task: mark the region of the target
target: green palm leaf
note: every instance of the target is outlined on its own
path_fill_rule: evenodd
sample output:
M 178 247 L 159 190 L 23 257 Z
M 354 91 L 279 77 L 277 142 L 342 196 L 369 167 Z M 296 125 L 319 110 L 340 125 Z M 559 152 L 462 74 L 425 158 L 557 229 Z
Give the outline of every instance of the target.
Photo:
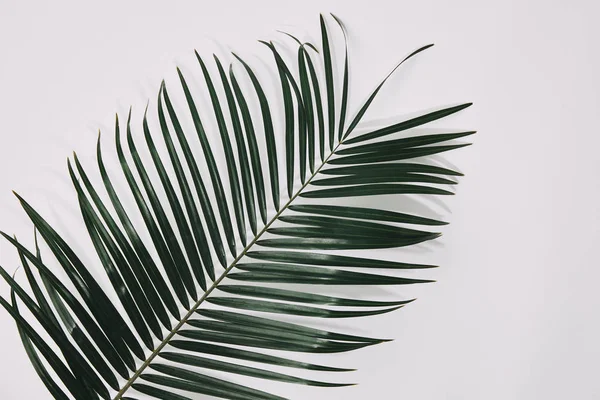
M 182 71 L 177 70 L 186 109 L 176 107 L 163 80 L 159 89 L 156 115 L 160 132 L 152 131 L 147 107 L 141 125 L 144 147 L 135 142 L 131 109 L 123 128 L 117 116 L 114 135 L 116 153 L 126 186 L 118 191 L 105 164 L 99 136 L 96 153 L 101 182 L 93 182 L 75 153 L 67 165 L 86 231 L 111 287 L 102 287 L 75 251 L 29 202 L 16 195 L 36 231 L 34 251 L 4 232 L 2 236 L 15 247 L 28 283 L 29 291 L 0 266 L 0 275 L 11 289 L 11 301 L 0 297 L 0 305 L 14 318 L 26 355 L 54 399 L 135 399 L 140 395 L 169 400 L 191 399 L 200 394 L 229 399 L 280 399 L 284 397 L 234 382 L 236 376 L 321 387 L 340 387 L 352 385 L 346 379 L 308 378 L 302 375 L 306 370 L 341 373 L 352 369 L 296 360 L 289 352 L 319 354 L 342 353 L 383 343 L 389 340 L 311 327 L 310 318 L 364 318 L 395 311 L 415 299 L 360 299 L 327 294 L 329 286 L 408 285 L 433 282 L 427 279 L 397 276 L 398 271 L 427 269 L 435 266 L 377 258 L 376 249 L 398 248 L 436 239 L 446 222 L 426 216 L 383 209 L 376 201 L 380 195 L 393 195 L 400 204 L 404 195 L 450 195 L 460 173 L 434 164 L 426 157 L 468 145 L 454 141 L 475 133 L 471 131 L 403 135 L 408 130 L 445 117 L 469 107 L 471 103 L 443 108 L 357 135 L 361 121 L 390 75 L 404 62 L 432 45 L 424 46 L 403 59 L 379 85 L 348 121 L 350 73 L 346 30 L 340 19 L 320 17 L 322 49 L 293 37 L 295 60 L 289 61 L 273 42 L 263 41 L 274 58 L 272 73 L 279 78 L 280 94 L 269 96 L 250 65 L 234 53 L 228 66 L 214 55 L 215 74 L 199 53 L 195 53 L 212 110 L 202 110 Z M 335 68 L 331 21 L 344 37 L 344 58 L 341 76 Z M 38 232 L 69 282 L 61 281 L 42 258 L 37 239 Z M 284 132 L 276 132 L 271 109 L 279 101 L 284 107 Z M 375 196 L 370 207 L 354 207 L 349 199 L 360 196 Z M 204 123 L 215 121 L 218 132 L 218 145 L 211 142 Z M 280 194 L 280 163 L 285 167 L 286 194 Z M 136 207 L 125 207 L 120 197 L 129 191 Z M 353 250 L 372 249 L 374 258 L 358 257 Z M 284 149 L 277 149 L 276 134 L 283 138 Z M 280 371 L 280 367 L 294 368 L 296 372 Z

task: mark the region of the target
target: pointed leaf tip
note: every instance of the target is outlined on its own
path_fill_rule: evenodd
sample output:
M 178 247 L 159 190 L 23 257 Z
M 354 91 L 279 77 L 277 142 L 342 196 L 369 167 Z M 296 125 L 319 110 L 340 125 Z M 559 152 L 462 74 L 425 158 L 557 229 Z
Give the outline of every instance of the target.
M 286 35 L 294 40 L 298 45 L 303 46 L 300 40 L 291 34 L 284 31 L 278 30 L 277 32 L 281 33 L 285 35 Z

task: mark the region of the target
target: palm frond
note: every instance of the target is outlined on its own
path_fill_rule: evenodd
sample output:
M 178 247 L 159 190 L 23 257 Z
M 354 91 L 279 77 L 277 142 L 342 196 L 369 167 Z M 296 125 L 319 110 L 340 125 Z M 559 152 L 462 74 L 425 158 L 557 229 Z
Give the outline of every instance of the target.
M 405 57 L 375 89 L 352 117 L 348 118 L 350 73 L 347 31 L 339 18 L 320 16 L 321 49 L 290 34 L 297 57 L 289 62 L 273 41 L 261 41 L 274 56 L 273 73 L 279 78 L 280 94 L 269 96 L 251 66 L 235 53 L 229 65 L 214 55 L 215 75 L 199 52 L 195 54 L 212 110 L 202 110 L 182 71 L 177 69 L 180 89 L 188 109 L 177 109 L 163 80 L 158 91 L 156 116 L 160 132 L 152 131 L 147 107 L 141 125 L 144 147 L 134 139 L 131 108 L 124 125 L 116 116 L 113 140 L 121 172 L 127 186 L 118 191 L 103 158 L 103 139 L 98 138 L 96 158 L 102 182 L 94 183 L 75 153 L 67 166 L 87 233 L 111 287 L 102 287 L 76 252 L 28 201 L 16 195 L 36 230 L 34 252 L 6 232 L 1 235 L 15 247 L 28 283 L 29 291 L 0 266 L 0 274 L 12 290 L 10 301 L 0 297 L 0 304 L 15 320 L 23 346 L 37 374 L 55 399 L 133 399 L 140 394 L 166 400 L 191 399 L 195 393 L 229 399 L 283 399 L 276 395 L 228 380 L 235 375 L 274 381 L 321 387 L 344 387 L 350 383 L 303 377 L 303 371 L 346 372 L 353 369 L 296 360 L 289 352 L 320 354 L 350 352 L 389 340 L 312 327 L 308 318 L 358 318 L 388 313 L 404 307 L 415 299 L 361 299 L 327 294 L 328 286 L 407 285 L 433 282 L 428 279 L 398 276 L 395 272 L 436 267 L 431 265 L 378 258 L 375 250 L 410 246 L 438 238 L 442 234 L 435 229 L 448 223 L 427 216 L 389 210 L 375 200 L 367 208 L 351 203 L 354 197 L 392 195 L 402 205 L 402 195 L 452 195 L 461 173 L 435 164 L 427 156 L 465 147 L 454 141 L 472 135 L 473 131 L 444 132 L 398 137 L 399 133 L 436 121 L 469 107 L 471 103 L 437 109 L 397 123 L 354 134 L 386 81 L 404 62 L 433 45 L 423 46 Z M 339 28 L 344 40 L 344 58 L 341 79 L 334 68 L 330 21 Z M 62 282 L 42 258 L 36 235 L 40 236 L 69 282 Z M 283 133 L 275 130 L 272 107 L 277 102 L 283 103 Z M 216 122 L 219 144 L 211 143 L 206 127 Z M 127 207 L 120 196 L 127 194 L 135 200 L 135 207 Z M 354 251 L 370 249 L 373 255 L 366 259 Z M 285 175 L 285 194 L 280 193 L 280 175 Z M 276 145 L 276 135 L 283 136 L 283 150 Z M 296 374 L 280 370 L 281 366 L 296 369 Z M 151 161 L 144 161 L 142 152 L 149 153 Z M 190 120 L 193 130 L 187 130 L 185 120 Z M 19 303 L 28 311 L 22 315 Z

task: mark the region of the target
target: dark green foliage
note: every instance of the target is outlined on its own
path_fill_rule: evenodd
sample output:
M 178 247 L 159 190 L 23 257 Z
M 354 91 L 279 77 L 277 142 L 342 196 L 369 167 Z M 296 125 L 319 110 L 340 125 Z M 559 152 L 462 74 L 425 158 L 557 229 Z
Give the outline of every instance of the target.
M 354 133 L 391 72 L 348 120 L 350 71 L 346 28 L 337 17 L 320 17 L 321 50 L 288 34 L 295 41 L 294 58 L 286 61 L 279 45 L 263 40 L 274 59 L 272 72 L 279 81 L 279 94 L 268 95 L 250 65 L 234 54 L 227 65 L 214 55 L 216 74 L 199 54 L 195 53 L 211 110 L 202 110 L 180 69 L 177 88 L 187 107 L 177 110 L 163 81 L 159 88 L 156 115 L 160 130 L 152 131 L 147 109 L 140 126 L 134 126 L 130 110 L 123 139 L 118 117 L 113 138 L 119 165 L 112 173 L 123 174 L 127 185 L 120 194 L 114 186 L 106 166 L 99 137 L 96 153 L 101 182 L 93 182 L 75 154 L 67 165 L 86 230 L 98 258 L 94 265 L 85 265 L 61 235 L 26 200 L 16 195 L 37 232 L 34 252 L 6 233 L 0 233 L 17 250 L 29 290 L 0 266 L 0 274 L 12 291 L 10 301 L 0 297 L 0 305 L 14 318 L 25 351 L 41 380 L 55 400 L 131 399 L 140 394 L 164 400 L 190 400 L 196 393 L 228 399 L 284 399 L 222 378 L 223 374 L 322 387 L 350 386 L 344 379 L 308 379 L 301 375 L 306 370 L 343 373 L 351 369 L 298 361 L 292 356 L 267 354 L 264 349 L 317 354 L 346 352 L 379 344 L 389 340 L 312 328 L 307 318 L 364 318 L 398 310 L 415 299 L 369 299 L 325 294 L 330 284 L 356 287 L 357 294 L 364 285 L 409 285 L 433 281 L 397 275 L 403 271 L 425 269 L 435 266 L 377 258 L 376 249 L 404 247 L 438 238 L 445 222 L 421 215 L 379 208 L 378 195 L 391 195 L 400 206 L 405 195 L 451 195 L 461 173 L 433 164 L 427 156 L 468 146 L 454 141 L 475 133 L 470 131 L 415 134 L 406 131 L 468 108 L 472 103 L 443 108 L 358 135 Z M 37 243 L 38 232 L 68 280 L 67 286 L 46 266 Z M 344 56 L 340 74 L 335 68 L 335 30 L 344 37 Z M 275 103 L 282 103 L 284 132 L 275 132 L 272 110 Z M 369 207 L 354 207 L 347 200 L 359 196 L 375 197 Z M 213 118 L 218 129 L 211 141 L 203 123 Z M 104 271 L 111 286 L 101 287 L 92 272 Z M 280 165 L 285 165 L 286 195 L 279 192 Z M 132 196 L 136 207 L 126 209 L 120 196 Z M 358 257 L 353 250 L 372 249 L 373 257 Z M 430 45 L 415 50 L 392 70 L 425 49 Z M 272 367 L 294 367 L 297 372 L 273 371 Z M 182 119 L 193 122 L 193 131 L 186 131 Z M 275 135 L 282 135 L 283 149 L 277 148 Z M 139 128 L 144 142 L 135 139 L 134 128 Z M 298 322 L 288 323 L 282 316 L 294 316 Z M 151 162 L 145 161 L 141 153 L 149 152 Z M 193 144 L 202 149 L 200 154 L 193 153 Z M 260 113 L 253 112 L 252 103 L 257 103 Z

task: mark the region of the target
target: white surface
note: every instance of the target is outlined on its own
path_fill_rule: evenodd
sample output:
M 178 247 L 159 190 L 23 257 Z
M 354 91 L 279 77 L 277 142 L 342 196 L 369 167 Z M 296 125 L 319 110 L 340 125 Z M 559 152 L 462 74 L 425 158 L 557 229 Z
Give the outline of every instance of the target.
M 437 44 L 390 81 L 368 118 L 397 115 L 464 101 L 473 101 L 476 105 L 440 126 L 478 130 L 474 145 L 447 158 L 465 173 L 454 198 L 443 200 L 452 213 L 442 212 L 451 223 L 435 250 L 418 257 L 444 267 L 427 274 L 439 282 L 411 290 L 420 300 L 399 312 L 363 321 L 359 331 L 398 340 L 344 356 L 315 360 L 359 367 L 359 371 L 345 378 L 361 383 L 356 387 L 337 389 L 271 386 L 294 399 L 548 399 L 597 399 L 600 395 L 597 362 L 600 355 L 598 309 L 600 193 L 597 116 L 600 104 L 598 5 L 593 1 L 503 1 L 335 2 L 331 1 L 105 2 L 93 7 L 82 2 L 26 2 L 6 0 L 0 4 L 0 228 L 28 241 L 32 231 L 10 190 L 15 189 L 29 199 L 75 241 L 82 237 L 64 160 L 74 148 L 85 156 L 91 156 L 98 127 L 110 132 L 114 111 L 122 113 L 132 103 L 140 113 L 148 97 L 154 99 L 162 76 L 173 77 L 173 65 L 191 65 L 193 48 L 207 54 L 218 49 L 211 39 L 247 55 L 257 54 L 271 64 L 271 57 L 254 39 L 277 38 L 276 28 L 318 39 L 318 12 L 334 12 L 346 22 L 351 39 L 351 106 L 356 106 L 398 59 L 418 46 L 431 42 Z M 28 363 L 10 316 L 0 311 L 0 399 L 46 399 L 50 397 Z M 16 267 L 13 251 L 4 241 L 0 246 L 0 263 L 10 271 Z M 272 387 L 256 380 L 257 388 Z

